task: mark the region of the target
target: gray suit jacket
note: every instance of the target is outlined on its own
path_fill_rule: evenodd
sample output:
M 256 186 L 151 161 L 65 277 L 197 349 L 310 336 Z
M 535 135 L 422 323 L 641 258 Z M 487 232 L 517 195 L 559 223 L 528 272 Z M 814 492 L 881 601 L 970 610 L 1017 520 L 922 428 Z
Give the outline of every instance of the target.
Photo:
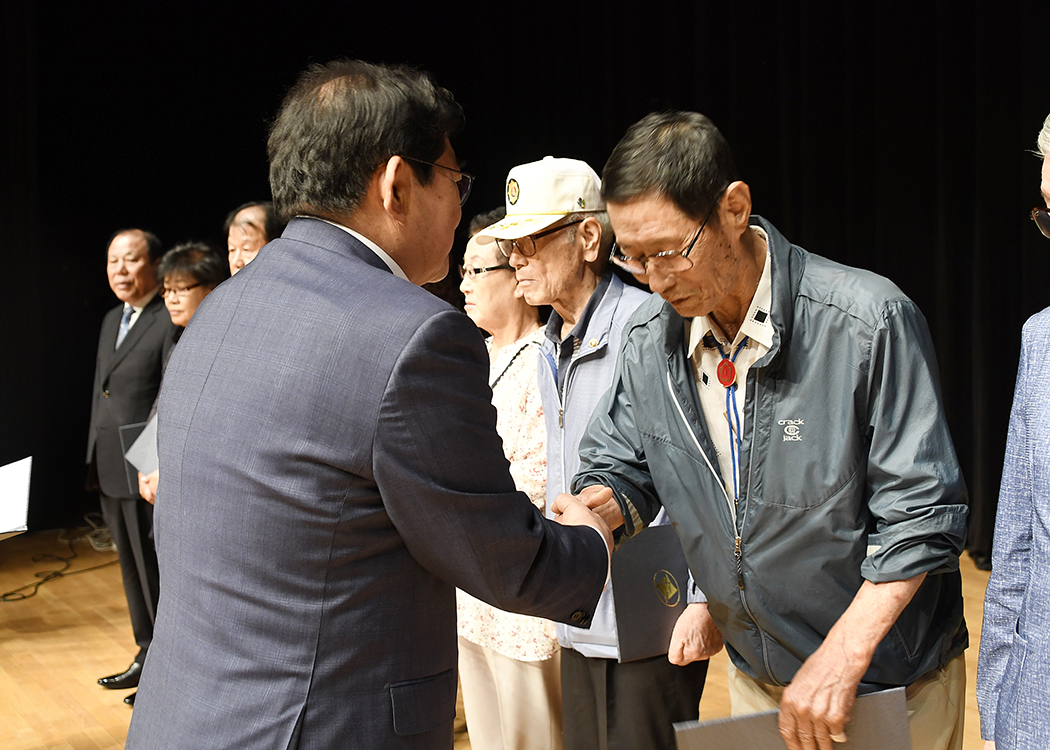
M 112 497 L 137 497 L 137 492 L 130 492 L 119 435 L 119 426 L 145 421 L 158 392 L 164 363 L 174 343 L 175 327 L 159 294 L 146 305 L 119 348 L 114 349 L 124 304 L 114 307 L 105 316 L 101 327 L 92 395 L 92 404 L 86 461 L 89 465 L 95 463 L 101 492 Z
M 1050 405 L 1050 307 L 1031 318 L 1024 327 L 1021 357 L 1012 409 L 993 546 L 993 570 L 986 593 L 977 683 L 982 738 L 996 740 L 997 750 L 1046 750 L 1050 745 L 1050 599 Z
M 313 219 L 297 219 L 248 266 L 205 299 L 169 362 L 159 404 L 160 485 L 156 510 L 156 535 L 163 584 L 155 636 L 147 659 L 127 748 L 451 748 L 456 688 L 456 587 L 502 608 L 564 621 L 589 622 L 605 579 L 608 555 L 594 530 L 562 527 L 545 520 L 524 494 L 516 492 L 495 426 L 484 343 L 473 322 L 447 304 L 393 275 L 378 257 L 341 229 Z

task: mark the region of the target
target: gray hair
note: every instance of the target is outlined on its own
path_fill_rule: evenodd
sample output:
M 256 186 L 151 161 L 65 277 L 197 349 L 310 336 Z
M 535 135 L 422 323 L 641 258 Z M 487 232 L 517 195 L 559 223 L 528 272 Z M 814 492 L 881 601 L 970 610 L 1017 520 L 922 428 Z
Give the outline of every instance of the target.
M 602 195 L 607 203 L 625 203 L 639 196 L 651 193 L 666 197 L 682 212 L 694 219 L 701 220 L 716 205 L 727 186 L 737 179 L 736 168 L 728 142 L 708 118 L 697 112 L 674 112 L 652 113 L 630 127 L 611 153 L 603 172 Z
M 1045 158 L 1050 155 L 1050 115 L 1048 115 L 1038 136 L 1037 141 L 1037 153 L 1041 158 Z
M 589 218 L 593 218 L 599 222 L 602 232 L 600 246 L 600 254 L 603 259 L 609 255 L 614 239 L 614 232 L 608 214 L 606 210 L 597 211 L 577 212 L 569 214 L 565 217 L 566 223 Z M 577 224 L 567 229 L 567 238 L 570 243 L 575 242 Z

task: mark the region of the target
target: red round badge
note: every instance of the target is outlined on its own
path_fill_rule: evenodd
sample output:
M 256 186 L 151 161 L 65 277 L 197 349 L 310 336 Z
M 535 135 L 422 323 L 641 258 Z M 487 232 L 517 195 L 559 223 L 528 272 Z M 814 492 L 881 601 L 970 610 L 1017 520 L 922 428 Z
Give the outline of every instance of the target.
M 716 372 L 718 380 L 724 387 L 728 388 L 735 383 L 736 377 L 736 371 L 734 363 L 728 359 L 722 359 L 718 364 Z

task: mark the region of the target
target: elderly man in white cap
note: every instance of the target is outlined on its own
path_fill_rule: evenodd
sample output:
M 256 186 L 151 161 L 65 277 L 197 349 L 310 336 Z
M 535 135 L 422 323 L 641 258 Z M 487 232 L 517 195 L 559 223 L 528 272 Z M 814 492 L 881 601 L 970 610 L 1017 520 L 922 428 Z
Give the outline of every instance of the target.
M 538 379 L 547 430 L 547 508 L 558 494 L 566 491 L 579 466 L 578 447 L 596 404 L 611 384 L 624 323 L 648 295 L 638 288 L 625 285 L 607 266 L 613 234 L 600 192 L 600 178 L 585 161 L 550 157 L 511 169 L 506 182 L 506 218 L 478 233 L 476 240 L 482 244 L 495 242 L 515 271 L 518 288 L 530 305 L 552 305 L 539 360 Z M 721 648 L 721 639 L 708 614 L 703 594 L 689 583 L 689 605 L 677 623 L 668 655 L 621 663 L 611 584 L 607 587 L 589 630 L 557 624 L 561 659 L 564 742 L 565 750 L 583 750 L 675 748 L 673 722 L 696 719 L 707 670 L 707 658 Z

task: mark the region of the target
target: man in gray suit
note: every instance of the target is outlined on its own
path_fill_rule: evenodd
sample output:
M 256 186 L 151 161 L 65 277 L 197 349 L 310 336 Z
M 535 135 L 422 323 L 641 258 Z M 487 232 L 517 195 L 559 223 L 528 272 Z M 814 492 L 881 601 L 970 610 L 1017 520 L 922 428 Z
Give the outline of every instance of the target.
M 152 639 L 159 592 L 157 556 L 150 536 L 153 507 L 144 501 L 130 482 L 120 439 L 120 426 L 145 421 L 158 392 L 164 362 L 174 342 L 175 329 L 159 294 L 154 270 L 162 252 L 161 242 L 154 234 L 135 228 L 115 233 L 107 249 L 107 276 L 111 288 L 121 304 L 108 311 L 101 326 L 96 365 L 86 460 L 89 468 L 89 484 L 99 490 L 101 510 L 119 553 L 123 582 L 138 652 L 130 666 L 123 672 L 98 679 L 99 684 L 110 689 L 135 688 Z M 127 695 L 125 702 L 132 703 L 135 697 Z
M 128 748 L 452 748 L 456 687 L 455 586 L 502 608 L 574 623 L 589 623 L 607 575 L 611 536 L 604 524 L 577 502 L 561 505 L 562 520 L 595 528 L 553 524 L 515 489 L 495 429 L 484 342 L 469 319 L 415 286 L 443 277 L 471 177 L 460 171 L 448 139 L 462 123 L 462 112 L 449 93 L 416 71 L 343 61 L 308 69 L 287 97 L 270 134 L 271 186 L 279 212 L 294 216 L 280 240 L 204 300 L 169 363 L 159 407 L 161 467 L 155 526 L 164 588 L 155 637 L 128 739 Z

